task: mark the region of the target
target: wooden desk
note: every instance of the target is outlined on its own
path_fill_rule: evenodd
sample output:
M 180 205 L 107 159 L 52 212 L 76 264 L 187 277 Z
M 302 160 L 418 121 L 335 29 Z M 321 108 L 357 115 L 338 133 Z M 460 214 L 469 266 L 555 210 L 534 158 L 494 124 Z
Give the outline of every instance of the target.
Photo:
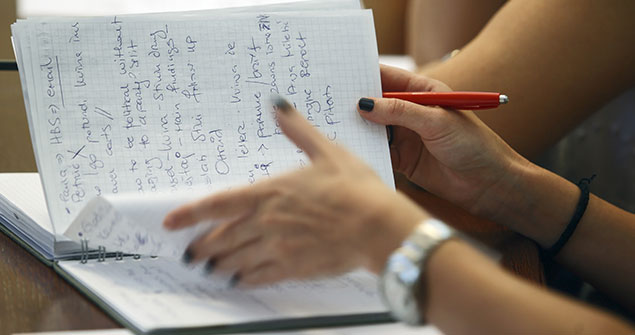
M 102 329 L 120 327 L 118 324 L 67 283 L 51 269 L 38 260 L 5 235 L 0 232 L 0 335 L 21 332 L 86 329 Z M 412 186 L 403 177 L 398 177 L 397 182 L 399 189 L 424 205 L 435 215 L 459 228 L 463 229 L 499 248 L 504 254 L 503 263 L 506 267 L 536 282 L 542 282 L 541 267 L 534 244 L 523 238 L 488 222 L 477 219 L 447 202 L 437 198 Z
M 0 334 L 11 334 L 15 332 L 24 332 L 62 330 L 111 328 L 120 327 L 119 325 L 67 283 L 56 273 L 0 231 Z

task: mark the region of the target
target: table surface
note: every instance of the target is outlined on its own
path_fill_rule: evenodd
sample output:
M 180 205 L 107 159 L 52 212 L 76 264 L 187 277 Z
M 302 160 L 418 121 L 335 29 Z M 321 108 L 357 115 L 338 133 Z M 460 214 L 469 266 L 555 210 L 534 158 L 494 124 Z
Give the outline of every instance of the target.
M 120 326 L 93 303 L 76 290 L 50 268 L 44 264 L 4 234 L 0 232 L 0 334 L 10 334 L 18 332 L 115 328 Z M 474 217 L 449 203 L 411 185 L 402 177 L 397 177 L 397 185 L 400 190 L 422 205 L 439 218 L 495 247 L 503 254 L 503 266 L 518 274 L 535 282 L 542 283 L 542 270 L 535 245 L 524 238 L 491 223 Z

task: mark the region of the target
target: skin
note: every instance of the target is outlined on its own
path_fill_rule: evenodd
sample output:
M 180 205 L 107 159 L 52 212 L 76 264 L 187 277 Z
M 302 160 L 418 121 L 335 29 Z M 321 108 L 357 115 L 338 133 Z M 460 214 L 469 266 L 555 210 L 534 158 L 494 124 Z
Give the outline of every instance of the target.
M 496 11 L 504 4 L 507 0 L 446 0 L 442 1 L 430 0 L 409 0 L 406 12 L 407 35 L 407 46 L 408 52 L 414 59 L 417 64 L 422 65 L 439 60 L 453 50 L 462 48 L 475 37 Z
M 286 103 L 279 103 L 277 115 L 282 131 L 310 156 L 313 164 L 301 170 L 248 187 L 217 194 L 175 210 L 166 217 L 163 225 L 169 229 L 180 229 L 208 219 L 221 220 L 221 226 L 191 244 L 188 252 L 194 261 L 213 260 L 216 270 L 239 274 L 239 286 L 261 285 L 292 278 L 301 279 L 337 274 L 361 266 L 379 274 L 388 256 L 428 214 L 403 196 L 386 188 L 372 170 L 344 149 L 331 144 Z M 360 115 L 370 121 L 394 126 L 391 154 L 395 168 L 419 185 L 466 208 L 471 212 L 494 220 L 530 237 L 546 247 L 553 243 L 570 217 L 577 201 L 577 187 L 563 179 L 532 164 L 514 151 L 470 111 L 447 110 L 438 107 L 422 106 L 399 100 L 374 98 L 374 107 L 371 112 L 359 111 Z M 607 314 L 534 286 L 505 272 L 473 248 L 461 241 L 452 241 L 441 246 L 429 258 L 426 294 L 418 297 L 426 307 L 425 316 L 443 331 L 450 333 L 508 333 L 520 330 L 531 333 L 633 333 L 629 325 Z M 559 260 L 588 275 L 592 281 L 621 293 L 626 303 L 632 303 L 635 270 L 631 261 L 621 255 L 635 254 L 631 241 L 635 240 L 635 218 L 593 196 L 579 229 L 559 255 Z M 448 91 L 448 87 L 439 82 L 385 66 L 381 70 L 384 91 Z M 589 259 L 585 246 L 606 246 Z
M 461 111 L 449 111 L 436 107 L 426 107 L 395 99 L 375 99 L 375 109 L 370 113 L 361 113 L 365 118 L 376 123 L 394 125 L 392 153 L 393 166 L 418 185 L 465 208 L 473 214 L 492 220 L 532 239 L 546 249 L 554 244 L 568 223 L 576 207 L 580 193 L 576 185 L 530 162 L 511 149 L 504 141 L 471 112 Z M 573 236 L 555 259 L 580 274 L 597 288 L 607 293 L 631 310 L 635 312 L 635 261 L 623 255 L 635 255 L 635 215 L 618 208 L 591 194 L 588 206 Z M 443 89 L 442 84 L 405 71 L 383 66 L 381 70 L 384 91 L 424 91 L 432 88 Z
M 535 157 L 551 146 L 609 100 L 635 84 L 635 60 L 634 53 L 635 23 L 631 16 L 635 11 L 635 1 L 558 0 L 508 1 L 489 21 L 481 31 L 478 23 L 486 21 L 500 2 L 491 0 L 463 4 L 461 0 L 452 0 L 455 5 L 450 9 L 438 2 L 428 6 L 427 1 L 413 1 L 410 5 L 409 24 L 411 55 L 422 62 L 430 61 L 433 56 L 423 51 L 430 49 L 436 56 L 461 47 L 460 53 L 446 62 L 429 64 L 422 70 L 426 75 L 444 82 L 457 91 L 490 91 L 506 93 L 510 98 L 510 103 L 493 111 L 480 111 L 476 114 L 519 153 L 526 157 Z M 466 11 L 475 16 L 468 20 L 464 18 Z M 444 22 L 432 27 L 438 21 Z
M 191 244 L 189 250 L 194 262 L 213 259 L 214 270 L 239 273 L 242 285 L 266 284 L 290 278 L 302 279 L 341 273 L 362 265 L 376 272 L 380 271 L 388 256 L 412 230 L 415 224 L 430 216 L 405 196 L 388 188 L 370 168 L 344 149 L 333 145 L 288 104 L 282 104 L 277 114 L 279 124 L 287 136 L 311 158 L 312 165 L 284 176 L 243 188 L 211 196 L 178 209 L 167 216 L 163 225 L 169 229 L 180 229 L 206 219 L 220 220 L 226 223 Z
M 429 264 L 428 290 L 429 294 L 426 315 L 427 319 L 445 334 L 632 334 L 634 329 L 627 324 L 605 313 L 524 281 L 505 271 L 469 246 L 459 242 L 447 242 L 433 256 Z

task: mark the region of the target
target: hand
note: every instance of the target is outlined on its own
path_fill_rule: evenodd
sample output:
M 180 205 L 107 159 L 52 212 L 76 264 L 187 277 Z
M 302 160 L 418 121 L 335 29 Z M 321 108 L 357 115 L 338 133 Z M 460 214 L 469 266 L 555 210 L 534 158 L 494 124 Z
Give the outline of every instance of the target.
M 291 173 L 246 187 L 214 195 L 182 207 L 168 214 L 163 225 L 169 229 L 183 228 L 204 220 L 221 220 L 222 225 L 193 242 L 187 250 L 193 262 L 205 261 L 216 270 L 236 273 L 242 285 L 266 284 L 290 278 L 298 279 L 337 274 L 359 267 L 364 267 L 379 273 L 389 255 L 427 214 L 404 196 L 388 188 L 370 168 L 346 150 L 332 144 L 314 128 L 282 98 L 276 105 L 278 121 L 285 134 L 311 158 L 312 165 Z
M 470 111 L 451 110 L 438 107 L 419 105 L 405 101 L 394 99 L 372 98 L 374 105 L 371 111 L 358 110 L 361 116 L 368 120 L 387 125 L 394 125 L 392 134 L 391 155 L 394 168 L 405 175 L 413 182 L 431 192 L 458 204 L 476 214 L 494 217 L 499 205 L 492 201 L 492 193 L 501 194 L 501 189 L 511 187 L 519 176 L 513 172 L 515 168 L 529 163 L 514 151 L 497 135 Z M 402 70 L 382 65 L 381 70 L 383 91 L 452 91 L 449 87 L 440 82 Z

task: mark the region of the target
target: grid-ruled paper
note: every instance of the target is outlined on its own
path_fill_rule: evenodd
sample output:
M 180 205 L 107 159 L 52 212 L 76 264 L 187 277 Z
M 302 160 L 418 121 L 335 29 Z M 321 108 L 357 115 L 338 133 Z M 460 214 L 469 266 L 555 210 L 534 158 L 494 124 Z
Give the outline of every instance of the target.
M 75 280 L 95 294 L 111 309 L 124 316 L 129 323 L 140 332 L 148 332 L 157 329 L 216 326 L 271 320 L 308 317 L 323 317 L 385 312 L 377 287 L 376 276 L 363 270 L 352 272 L 341 276 L 307 281 L 294 280 L 252 289 L 231 289 L 227 287 L 227 277 L 217 273 L 211 276 L 204 274 L 202 268 L 186 268 L 179 261 L 160 258 L 142 258 L 138 260 L 126 259 L 122 261 L 111 259 L 101 262 L 93 261 L 83 264 L 78 261 L 63 261 L 59 263 L 60 268 L 73 276 Z
M 18 23 L 20 42 L 15 44 L 22 52 L 23 85 L 27 86 L 29 118 L 38 163 L 53 224 L 58 234 L 64 231 L 83 206 L 96 195 L 129 192 L 143 194 L 205 186 L 212 190 L 216 184 L 253 183 L 309 163 L 305 155 L 287 140 L 276 125 L 269 98 L 271 92 L 277 92 L 289 100 L 327 137 L 351 150 L 373 167 L 387 184 L 392 185 L 392 174 L 384 127 L 363 121 L 354 108 L 361 96 L 379 96 L 381 92 L 374 30 L 371 11 L 344 10 L 335 12 L 250 13 L 152 17 L 134 16 L 44 20 Z

